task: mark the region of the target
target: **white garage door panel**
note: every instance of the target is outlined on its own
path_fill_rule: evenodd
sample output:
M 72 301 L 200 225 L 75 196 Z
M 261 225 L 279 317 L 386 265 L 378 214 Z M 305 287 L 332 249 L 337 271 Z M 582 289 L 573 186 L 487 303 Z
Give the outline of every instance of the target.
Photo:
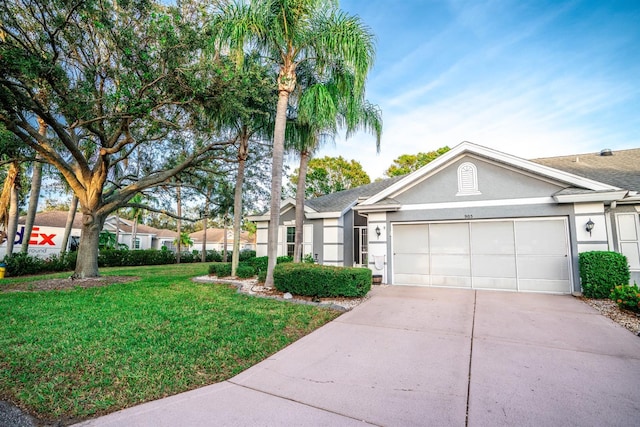
M 431 274 L 435 275 L 450 276 L 470 276 L 470 255 L 440 255 L 432 254 L 431 259 L 432 263 Z
M 515 221 L 516 235 L 516 250 L 519 255 L 533 254 L 540 255 L 566 255 L 567 251 L 566 246 L 566 224 L 564 220 L 542 220 L 538 221 Z
M 428 254 L 402 254 L 402 257 L 396 257 L 395 271 L 399 274 L 406 274 L 417 275 L 422 274 L 426 275 L 430 274 L 429 265 L 429 258 Z
M 430 245 L 430 251 L 434 254 L 469 254 L 469 232 L 467 223 L 449 223 L 447 224 L 431 224 L 429 228 L 429 235 L 431 240 Z
M 394 236 L 394 253 L 429 253 L 429 229 L 427 224 L 417 225 L 402 225 L 394 226 L 393 230 Z
M 431 285 L 430 278 L 432 277 L 429 275 L 407 274 L 394 274 L 394 279 L 396 284 L 411 285 Z
M 485 277 L 508 278 L 516 278 L 516 270 L 515 255 L 478 255 L 474 254 L 472 258 L 472 272 L 474 277 Z
M 570 293 L 571 287 L 567 220 L 562 218 L 546 219 L 529 219 L 393 225 L 393 256 L 394 283 L 484 289 Z M 626 248 L 630 253 L 635 248 Z
M 513 222 L 499 221 L 495 222 L 482 222 L 470 224 L 471 232 L 471 251 L 475 254 L 514 254 L 514 229 Z
M 431 286 L 444 287 L 469 288 L 471 288 L 471 276 L 453 276 L 431 275 Z
M 560 280 L 569 280 L 569 273 L 567 267 L 567 261 L 565 257 L 551 257 L 529 256 L 518 256 L 517 262 L 518 268 L 518 276 L 522 279 Z
M 552 280 L 530 279 L 519 279 L 519 291 L 528 292 L 542 292 L 565 293 L 569 292 L 567 281 L 563 280 Z
M 511 290 L 513 291 L 517 290 L 517 282 L 516 278 L 501 278 L 479 277 L 473 276 L 473 288 L 476 289 L 506 290 Z

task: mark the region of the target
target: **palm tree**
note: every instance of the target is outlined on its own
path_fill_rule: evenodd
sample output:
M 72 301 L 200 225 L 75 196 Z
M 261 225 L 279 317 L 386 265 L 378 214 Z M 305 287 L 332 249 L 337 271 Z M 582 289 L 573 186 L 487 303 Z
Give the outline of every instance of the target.
M 301 262 L 302 253 L 305 191 L 308 163 L 312 155 L 320 146 L 324 139 L 333 139 L 337 133 L 338 128 L 345 127 L 347 138 L 360 129 L 368 131 L 376 136 L 376 147 L 379 152 L 382 129 L 382 120 L 379 107 L 368 102 L 353 88 L 354 78 L 349 72 L 341 68 L 337 68 L 331 75 L 331 80 L 326 82 L 319 81 L 319 75 L 309 74 L 303 83 L 306 87 L 301 89 L 297 111 L 297 116 L 295 120 L 290 121 L 291 127 L 287 129 L 288 143 L 289 147 L 299 154 L 300 160 L 296 193 L 296 206 L 294 252 L 294 262 Z
M 273 287 L 273 269 L 276 263 L 278 229 L 281 198 L 286 116 L 290 96 L 297 84 L 296 72 L 300 63 L 309 63 L 321 76 L 337 62 L 351 69 L 355 77 L 355 88 L 357 92 L 363 92 L 366 77 L 372 65 L 375 51 L 373 37 L 370 31 L 360 20 L 339 10 L 336 1 L 318 0 L 251 0 L 247 3 L 237 0 L 221 6 L 221 12 L 213 22 L 214 35 L 220 42 L 225 42 L 240 60 L 243 55 L 243 49 L 250 44 L 276 64 L 278 68 L 277 84 L 278 98 L 274 128 L 270 214 L 268 237 L 268 266 L 265 286 Z

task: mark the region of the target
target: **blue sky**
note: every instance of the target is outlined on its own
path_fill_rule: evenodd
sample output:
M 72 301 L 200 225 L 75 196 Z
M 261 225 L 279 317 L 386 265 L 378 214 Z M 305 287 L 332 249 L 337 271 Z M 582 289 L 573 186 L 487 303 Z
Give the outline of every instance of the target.
M 346 141 L 342 138 L 320 151 L 318 155 L 342 156 L 360 161 L 372 179 L 381 177 L 394 158 L 402 154 L 433 150 L 445 145 L 452 147 L 463 141 L 469 141 L 525 158 L 531 158 L 592 152 L 607 148 L 615 150 L 640 146 L 640 0 L 600 1 L 531 1 L 491 0 L 487 1 L 369 0 L 343 0 L 340 4 L 343 10 L 361 17 L 377 36 L 377 58 L 368 80 L 367 99 L 383 108 L 384 130 L 380 154 L 376 154 L 374 138 L 362 133 Z

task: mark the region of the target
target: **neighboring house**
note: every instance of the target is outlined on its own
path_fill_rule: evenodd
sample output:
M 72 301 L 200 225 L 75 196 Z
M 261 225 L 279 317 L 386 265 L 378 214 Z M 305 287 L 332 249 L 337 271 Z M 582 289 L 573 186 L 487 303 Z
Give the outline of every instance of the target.
M 414 173 L 307 201 L 305 206 L 304 253 L 312 253 L 319 263 L 333 265 L 367 265 L 388 284 L 437 286 L 534 292 L 568 293 L 581 291 L 577 258 L 580 252 L 595 250 L 614 250 L 627 255 L 633 280 L 640 282 L 640 149 L 541 159 L 530 161 L 465 141 Z M 278 255 L 287 254 L 293 251 L 295 202 L 284 201 L 281 212 Z M 269 213 L 249 218 L 257 223 L 257 255 L 266 255 L 266 242 Z
M 164 246 L 175 252 L 174 241 L 178 235 L 176 231 L 159 229 L 141 224 L 138 224 L 135 243 L 133 242 L 132 221 L 111 215 L 105 221 L 103 230 L 118 235 L 118 243 L 123 244 L 130 248 L 139 249 L 160 249 Z M 68 211 L 49 211 L 36 213 L 28 254 L 44 258 L 54 255 L 58 255 L 61 251 L 61 244 L 68 215 Z M 81 234 L 82 222 L 82 215 L 79 211 L 75 216 L 68 244 L 67 250 L 71 252 L 77 250 Z M 19 252 L 24 237 L 24 229 L 25 217 L 20 218 L 13 252 Z M 6 251 L 6 242 L 0 245 L 0 259 L 4 258 Z
M 217 228 L 208 228 L 206 235 L 206 250 L 215 250 L 219 252 L 223 251 L 224 247 L 224 236 L 225 230 Z M 255 236 L 245 231 L 241 231 L 240 238 L 240 250 L 255 250 Z M 202 245 L 204 238 L 204 230 L 200 230 L 189 235 L 193 242 L 192 248 L 196 250 L 202 250 Z M 232 251 L 234 239 L 232 229 L 227 229 L 227 251 Z

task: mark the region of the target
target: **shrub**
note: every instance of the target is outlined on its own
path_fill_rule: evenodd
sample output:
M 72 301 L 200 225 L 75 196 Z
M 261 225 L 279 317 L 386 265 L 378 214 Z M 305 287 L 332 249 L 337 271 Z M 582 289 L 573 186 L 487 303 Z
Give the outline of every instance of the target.
M 299 295 L 321 297 L 333 297 L 337 296 L 352 297 L 361 297 L 367 294 L 371 288 L 372 276 L 371 270 L 364 268 L 336 267 L 302 263 L 288 263 L 277 265 L 274 271 L 274 283 L 276 288 L 281 291 Z
M 265 276 L 268 265 L 268 259 L 267 255 L 262 257 L 256 257 L 248 259 L 246 262 L 254 267 L 260 278 L 260 272 L 265 272 Z M 277 264 L 292 262 L 293 261 L 292 257 L 286 256 L 277 257 Z
M 231 276 L 231 263 L 216 262 L 209 265 L 209 273 L 218 277 L 227 277 Z
M 30 256 L 27 254 L 19 252 L 5 257 L 3 262 L 6 264 L 6 270 L 7 276 L 17 276 L 37 274 L 45 271 L 45 260 L 37 257 Z
M 315 263 L 315 259 L 311 253 L 308 253 L 310 254 L 306 254 L 302 259 L 302 262 L 305 263 L 313 264 Z
M 241 262 L 248 261 L 248 260 L 256 257 L 256 251 L 252 250 L 250 250 L 244 249 L 246 250 L 241 250 L 239 253 L 239 261 Z
M 623 285 L 618 285 L 613 288 L 610 295 L 610 298 L 617 303 L 619 307 L 637 312 L 640 312 L 640 290 L 635 282 L 634 285 L 625 284 Z
M 257 278 L 258 282 L 263 283 L 266 281 L 266 277 L 267 273 L 266 269 L 264 270 L 262 270 L 257 273 Z
M 222 260 L 222 256 L 218 251 L 214 250 L 207 250 L 206 259 L 207 262 L 221 262 Z
M 613 288 L 618 285 L 629 283 L 630 275 L 628 264 L 625 256 L 616 252 L 604 251 L 594 251 L 590 252 L 584 252 L 579 254 L 579 265 L 582 288 L 584 296 L 590 298 L 608 298 Z
M 252 277 L 256 275 L 256 271 L 254 267 L 248 264 L 244 263 L 239 263 L 238 268 L 237 266 L 236 274 L 238 278 L 248 278 Z

